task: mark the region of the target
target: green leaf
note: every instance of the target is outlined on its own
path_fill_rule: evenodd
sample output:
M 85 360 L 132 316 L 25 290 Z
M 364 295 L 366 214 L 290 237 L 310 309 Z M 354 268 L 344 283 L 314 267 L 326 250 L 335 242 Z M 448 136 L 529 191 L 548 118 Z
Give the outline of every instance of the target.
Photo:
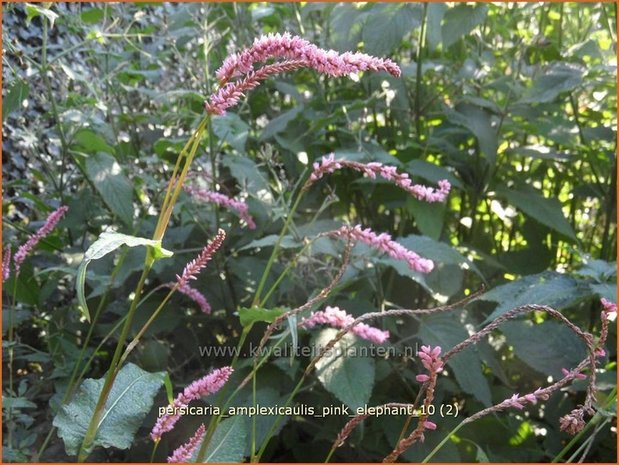
M 303 110 L 304 106 L 300 104 L 282 113 L 273 119 L 264 127 L 258 141 L 264 141 L 277 134 L 285 130 L 289 122 L 293 121 Z
M 252 325 L 257 322 L 263 322 L 272 323 L 275 319 L 283 314 L 286 310 L 282 307 L 270 309 L 255 307 L 250 308 L 239 308 L 239 316 L 240 322 L 243 327 L 247 327 Z
M 464 269 L 469 269 L 474 272 L 483 279 L 483 275 L 476 265 L 470 260 L 448 244 L 434 240 L 426 236 L 410 235 L 398 240 L 401 245 L 425 257 L 432 259 L 437 264 L 450 264 L 457 265 Z
M 539 274 L 526 276 L 518 280 L 501 285 L 482 295 L 477 299 L 481 300 L 499 302 L 498 306 L 486 319 L 484 323 L 490 322 L 513 308 L 527 304 L 547 305 L 559 310 L 569 307 L 590 296 L 590 292 L 585 283 L 560 273 L 547 271 Z
M 574 273 L 580 276 L 590 277 L 594 279 L 598 282 L 604 282 L 614 280 L 616 283 L 617 267 L 617 263 L 596 259 L 588 261 L 579 269 Z
M 436 3 L 428 3 L 426 30 L 426 40 L 429 51 L 434 51 L 442 41 L 441 24 L 445 13 L 448 8 L 446 4 L 442 3 Z
M 614 284 L 608 283 L 603 283 L 601 284 L 590 284 L 591 292 L 602 298 L 602 297 L 614 302 L 617 298 L 617 286 L 615 282 Z
M 420 177 L 432 183 L 436 183 L 440 180 L 447 179 L 453 187 L 462 188 L 464 187 L 462 182 L 452 174 L 452 172 L 441 166 L 422 160 L 413 160 L 406 164 L 406 169 L 411 175 Z
M 157 259 L 165 257 L 171 257 L 174 253 L 161 247 L 161 241 L 157 241 L 114 232 L 104 232 L 100 236 L 89 248 L 84 255 L 83 260 L 78 269 L 76 280 L 76 290 L 81 312 L 86 319 L 90 322 L 90 316 L 85 296 L 85 283 L 87 267 L 90 261 L 99 259 L 123 245 L 131 247 L 142 246 L 146 246 L 150 247 L 154 258 Z
M 435 267 L 430 274 L 412 271 L 404 261 L 394 259 L 385 255 L 381 257 L 378 261 L 394 268 L 401 276 L 410 277 L 430 292 L 433 298 L 443 303 L 451 296 L 458 292 L 461 288 L 463 276 L 462 270 L 472 270 L 485 281 L 485 278 L 474 263 L 462 255 L 455 249 L 447 244 L 435 240 L 426 236 L 411 235 L 397 240 L 400 244 L 424 257 L 434 261 Z
M 421 10 L 420 5 L 413 5 L 405 3 L 388 3 L 386 4 L 374 4 L 369 12 L 365 23 L 362 30 L 362 38 L 366 52 L 370 54 L 380 56 L 388 54 L 401 43 L 403 37 L 421 24 Z
M 262 190 L 268 190 L 269 186 L 265 177 L 261 172 L 256 163 L 252 160 L 246 157 L 240 156 L 229 156 L 223 157 L 222 162 L 230 171 L 232 175 L 247 191 L 256 193 Z
M 529 216 L 544 225 L 560 233 L 567 238 L 577 241 L 573 228 L 563 214 L 561 204 L 557 199 L 544 197 L 542 194 L 536 191 L 524 191 L 508 189 L 499 186 L 496 192 L 500 196 Z
M 360 341 L 352 334 L 346 334 L 316 365 L 316 371 L 318 378 L 327 391 L 334 395 L 353 410 L 366 405 L 370 400 L 375 377 L 375 363 L 373 358 L 351 355 L 351 351 L 359 350 L 364 343 Z M 325 346 L 339 331 L 332 328 L 325 328 L 314 339 L 314 346 L 318 349 Z
M 562 63 L 550 67 L 534 81 L 533 85 L 523 96 L 519 103 L 547 103 L 552 101 L 563 92 L 572 90 L 580 85 L 583 79 L 583 71 L 575 66 Z
M 249 431 L 248 418 L 240 415 L 228 418 L 224 420 L 219 424 L 212 437 L 205 455 L 204 463 L 235 463 L 242 462 L 245 455 L 245 445 Z M 199 446 L 191 460 L 196 461 Z
M 104 10 L 100 8 L 92 8 L 81 12 L 80 17 L 82 21 L 87 24 L 95 24 L 99 22 L 103 19 L 104 15 Z
M 90 129 L 80 129 L 75 135 L 73 139 L 73 145 L 82 149 L 89 154 L 94 154 L 98 152 L 109 153 L 114 153 L 114 148 L 108 144 L 101 134 L 97 133 Z
M 133 190 L 131 182 L 122 173 L 121 167 L 116 161 L 114 157 L 106 153 L 99 152 L 85 159 L 85 168 L 86 174 L 97 190 L 105 203 L 115 215 L 116 215 L 128 226 L 132 226 L 134 213 L 133 206 Z
M 233 113 L 228 113 L 222 116 L 217 115 L 212 118 L 212 125 L 213 131 L 222 141 L 226 142 L 235 149 L 240 152 L 245 152 L 245 145 L 249 132 L 249 126 L 237 115 Z
M 367 15 L 362 9 L 351 3 L 337 3 L 329 16 L 329 24 L 330 34 L 328 35 L 331 46 L 335 49 L 342 52 L 350 49 L 355 46 L 360 39 L 363 24 Z
M 540 324 L 534 324 L 530 321 L 506 321 L 499 329 L 507 338 L 507 343 L 512 346 L 517 357 L 534 369 L 543 374 L 559 380 L 562 376 L 561 368 L 571 369 L 577 366 L 579 362 L 585 358 L 587 354 L 585 344 L 568 328 L 563 324 L 557 321 L 546 321 Z
M 482 404 L 489 406 L 492 402 L 490 390 L 487 380 L 481 371 L 482 362 L 476 347 L 471 347 L 453 356 L 446 364 L 452 369 L 458 383 L 464 391 L 476 397 Z M 470 337 L 463 324 L 452 314 L 436 314 L 423 318 L 417 335 L 423 343 L 433 346 L 441 346 L 443 353 Z
M 450 122 L 468 129 L 476 138 L 479 144 L 480 153 L 486 158 L 491 171 L 494 169 L 496 158 L 498 143 L 496 130 L 492 125 L 490 114 L 488 111 L 476 105 L 465 103 L 457 105 L 456 111 L 445 107 L 445 112 Z
M 6 96 L 2 101 L 2 122 L 13 112 L 21 109 L 23 101 L 28 98 L 29 92 L 29 86 L 27 82 L 17 79 L 9 89 Z
M 115 250 L 122 245 L 127 245 L 128 247 L 149 246 L 153 248 L 156 252 L 156 256 L 163 257 L 171 257 L 174 253 L 161 247 L 161 241 L 132 236 L 115 232 L 103 232 L 99 237 L 89 248 L 84 255 L 84 259 L 89 261 L 99 259 L 111 252 Z
M 471 32 L 475 27 L 479 25 L 485 20 L 488 10 L 487 5 L 483 4 L 472 6 L 461 4 L 449 9 L 445 12 L 441 30 L 443 45 L 444 49 L 448 48 L 463 36 Z
M 14 409 L 26 409 L 37 408 L 37 405 L 23 397 L 8 397 L 2 396 L 2 409 L 7 410 L 11 408 Z
M 129 362 L 118 374 L 109 395 L 99 427 L 93 443 L 93 447 L 102 446 L 106 448 L 113 447 L 120 449 L 127 449 L 132 445 L 135 434 L 152 407 L 154 398 L 163 383 L 164 373 L 149 373 Z M 76 455 L 82 443 L 104 383 L 103 379 L 85 379 L 72 401 L 68 404 L 63 406 L 53 421 L 53 425 L 58 428 L 58 434 L 63 439 L 67 454 Z
M 421 201 L 413 197 L 409 197 L 407 200 L 407 206 L 412 213 L 415 219 L 415 223 L 421 233 L 435 240 L 438 240 L 442 232 L 445 219 L 446 205 L 442 204 L 433 204 L 423 201 Z
M 55 20 L 58 18 L 58 14 L 57 14 L 50 9 L 36 5 L 30 4 L 26 4 L 25 10 L 27 15 L 26 22 L 28 26 L 34 17 L 42 16 L 41 15 L 48 19 L 50 23 L 50 27 L 53 28 Z
M 238 249 L 239 251 L 258 248 L 271 247 L 275 245 L 279 236 L 280 235 L 272 234 L 259 239 L 255 240 Z M 294 240 L 293 236 L 287 235 L 282 237 L 279 247 L 284 249 L 300 247 L 302 244 Z

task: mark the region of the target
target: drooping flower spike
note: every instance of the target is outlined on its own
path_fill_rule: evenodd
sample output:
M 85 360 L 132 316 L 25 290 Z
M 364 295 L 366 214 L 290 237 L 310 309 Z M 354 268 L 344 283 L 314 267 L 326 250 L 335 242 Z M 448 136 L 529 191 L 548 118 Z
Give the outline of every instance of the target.
M 414 252 L 407 249 L 396 241 L 393 241 L 390 235 L 386 233 L 376 234 L 369 228 L 363 229 L 359 224 L 353 227 L 345 226 L 329 234 L 344 237 L 350 237 L 355 240 L 360 241 L 380 250 L 398 260 L 402 260 L 406 261 L 410 269 L 418 272 L 427 273 L 431 272 L 434 267 L 434 263 L 430 259 L 423 258 Z
M 241 220 L 243 220 L 249 229 L 255 229 L 256 227 L 254 220 L 248 211 L 248 206 L 246 202 L 233 199 L 219 192 L 216 192 L 204 189 L 199 189 L 192 186 L 184 186 L 185 190 L 193 197 L 201 200 L 211 202 L 224 207 L 237 211 Z
M 320 162 L 314 162 L 313 167 L 313 171 L 303 188 L 306 189 L 326 174 L 332 173 L 345 167 L 361 172 L 373 179 L 378 176 L 393 183 L 407 192 L 419 200 L 430 202 L 441 202 L 445 200 L 451 189 L 451 184 L 446 180 L 441 180 L 438 182 L 439 190 L 419 184 L 413 184 L 407 173 L 398 173 L 396 167 L 385 165 L 377 162 L 363 163 L 347 160 L 335 159 L 335 155 L 332 153 L 323 157 Z
M 311 67 L 321 73 L 330 75 L 335 77 L 354 73 L 360 71 L 385 71 L 398 78 L 401 73 L 400 68 L 391 60 L 378 58 L 362 53 L 355 53 L 347 52 L 341 54 L 333 50 L 324 50 L 304 39 L 287 33 L 268 34 L 255 39 L 251 47 L 237 54 L 229 56 L 215 74 L 222 84 L 226 82 L 231 78 L 244 75 L 254 70 L 254 64 L 273 58 L 300 61 L 307 67 Z
M 185 295 L 195 302 L 200 308 L 203 313 L 207 314 L 211 314 L 211 307 L 206 298 L 200 291 L 185 284 L 177 288 L 177 291 Z M 169 282 L 171 283 L 164 284 L 160 287 L 165 287 L 171 289 L 175 287 L 177 283 L 175 282 Z
M 180 418 L 181 414 L 180 411 L 192 401 L 211 394 L 218 392 L 228 380 L 233 371 L 233 368 L 227 366 L 213 371 L 207 375 L 193 382 L 185 388 L 183 392 L 179 394 L 170 406 L 172 411 L 172 414 L 166 414 L 158 418 L 150 434 L 152 440 L 157 442 L 165 432 L 169 432 Z
M 27 242 L 19 247 L 13 258 L 14 268 L 16 274 L 19 273 L 21 265 L 28 254 L 37 245 L 39 241 L 50 233 L 68 210 L 68 206 L 61 206 L 48 216 L 44 224 L 35 234 L 31 235 Z
M 224 115 L 226 109 L 235 105 L 246 92 L 256 87 L 269 76 L 302 68 L 311 68 L 321 73 L 336 77 L 346 75 L 360 71 L 385 71 L 397 77 L 401 74 L 400 68 L 391 60 L 378 58 L 362 53 L 339 53 L 335 51 L 322 49 L 299 37 L 285 34 L 272 34 L 256 39 L 251 47 L 226 59 L 216 74 L 220 82 L 220 89 L 205 102 L 207 112 L 218 115 Z M 279 58 L 284 60 L 255 69 L 253 64 Z M 235 82 L 227 82 L 232 78 L 238 78 Z
M 319 324 L 326 324 L 335 328 L 346 328 L 355 321 L 354 317 L 338 307 L 327 306 L 324 311 L 314 312 L 310 317 L 302 319 L 300 326 L 306 328 L 311 328 Z M 383 344 L 389 338 L 390 333 L 368 325 L 361 323 L 352 328 L 351 332 L 364 339 L 377 344 Z

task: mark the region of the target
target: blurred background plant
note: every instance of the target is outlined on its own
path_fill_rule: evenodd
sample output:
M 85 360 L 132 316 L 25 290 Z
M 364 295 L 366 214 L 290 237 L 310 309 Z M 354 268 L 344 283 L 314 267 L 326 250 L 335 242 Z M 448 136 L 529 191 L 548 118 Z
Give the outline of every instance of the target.
M 126 310 L 126 296 L 134 289 L 145 252 L 133 248 L 91 263 L 86 279 L 89 307 L 104 311 L 92 334 L 77 308 L 74 279 L 84 251 L 106 228 L 150 238 L 170 170 L 190 131 L 203 117 L 203 100 L 217 84 L 213 73 L 226 57 L 265 33 L 289 31 L 323 47 L 390 57 L 403 68 L 401 79 L 378 73 L 328 80 L 307 69 L 268 80 L 228 115 L 214 117 L 193 172 L 201 186 L 247 202 L 257 228 L 247 229 L 237 213 L 183 194 L 163 244 L 175 257 L 156 263 L 149 287 L 169 282 L 221 226 L 229 233 L 225 245 L 195 286 L 207 297 L 213 312 L 207 316 L 189 298 L 176 295 L 130 359 L 147 371 L 167 371 L 177 390 L 227 358 L 202 356 L 199 346 L 235 346 L 242 329 L 236 311 L 250 304 L 288 211 L 291 192 L 304 171 L 327 152 L 350 160 L 385 162 L 430 185 L 445 177 L 454 186 L 446 204 L 427 204 L 411 198 L 396 187 L 343 170 L 321 180 L 304 195 L 264 289 L 272 289 L 263 307 L 298 306 L 327 284 L 343 246 L 324 237 L 305 247 L 305 239 L 351 222 L 391 233 L 401 244 L 435 261 L 436 270 L 424 276 L 389 258 L 370 256 L 357 245 L 351 265 L 330 302 L 356 315 L 389 308 L 419 308 L 455 301 L 486 285 L 490 290 L 456 313 L 413 319 L 382 319 L 396 350 L 422 343 L 449 348 L 467 337 L 471 330 L 523 303 L 550 304 L 588 332 L 599 328 L 599 297 L 616 300 L 616 5 L 608 3 L 396 4 L 305 3 L 139 4 L 56 3 L 3 5 L 3 244 L 16 249 L 60 204 L 70 207 L 66 217 L 4 285 L 3 304 L 3 459 L 7 461 L 62 461 L 68 458 L 51 424 L 73 376 L 100 378 L 108 367 L 117 335 L 112 329 Z M 555 323 L 535 314 L 526 320 L 508 323 L 487 342 L 451 359 L 435 393 L 435 403 L 457 403 L 463 417 L 519 392 L 529 392 L 581 361 L 584 349 Z M 583 400 L 585 384 L 576 384 L 539 407 L 489 418 L 465 427 L 431 459 L 441 461 L 485 461 L 616 460 L 615 403 L 574 442 L 559 430 L 559 418 Z M 413 401 L 419 364 L 406 357 L 344 359 L 340 365 L 341 376 L 334 381 L 317 374 L 296 400 L 315 407 L 340 402 L 351 406 Z M 346 418 L 290 417 L 265 451 L 262 461 L 323 461 Z M 386 416 L 366 421 L 333 456 L 332 461 L 377 461 L 395 446 L 405 418 Z M 258 399 L 263 406 L 283 401 L 302 372 L 306 360 L 273 359 L 259 378 Z M 91 458 L 100 461 L 145 461 L 151 454 L 148 432 L 156 417 L 151 411 L 129 450 L 97 449 Z M 613 325 L 598 378 L 600 405 L 606 405 L 616 384 L 616 331 Z M 444 417 L 436 430 L 402 456 L 405 461 L 421 461 L 460 419 Z M 201 419 L 185 418 L 160 445 L 155 459 L 161 461 L 194 432 Z M 157 305 L 155 298 L 142 304 L 136 318 L 136 331 Z M 15 341 L 6 341 L 9 305 L 14 305 Z M 12 386 L 6 365 L 8 343 L 14 352 Z M 231 449 L 221 460 L 241 460 L 248 451 Z M 246 341 L 256 345 L 265 327 L 257 324 Z M 238 443 L 249 427 L 234 423 Z M 262 418 L 256 427 L 265 433 L 272 423 Z M 249 391 L 234 402 L 240 405 L 252 401 Z M 160 391 L 156 404 L 167 403 Z

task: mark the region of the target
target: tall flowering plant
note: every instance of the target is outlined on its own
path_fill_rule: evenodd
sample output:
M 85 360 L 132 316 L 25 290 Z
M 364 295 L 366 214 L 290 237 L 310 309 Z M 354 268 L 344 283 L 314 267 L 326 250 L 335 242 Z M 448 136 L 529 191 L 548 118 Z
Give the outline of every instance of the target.
M 266 289 L 273 266 L 278 260 L 284 236 L 289 231 L 302 198 L 318 183 L 326 183 L 328 176 L 342 169 L 349 169 L 372 180 L 381 180 L 391 184 L 415 199 L 428 203 L 447 202 L 452 186 L 448 180 L 440 179 L 434 187 L 414 183 L 409 174 L 389 165 L 373 161 L 366 163 L 338 158 L 331 152 L 312 164 L 290 195 L 288 213 L 255 289 L 250 309 L 239 309 L 239 314 L 259 316 L 244 325 L 237 343 L 237 350 L 242 347 L 256 320 L 268 323 L 251 364 L 240 365 L 237 354 L 224 366 L 213 369 L 184 388 L 175 397 L 170 387 L 168 404 L 150 427 L 153 456 L 166 434 L 174 429 L 189 405 L 205 398 L 224 407 L 238 401 L 238 394 L 251 383 L 251 405 L 258 405 L 256 389 L 258 374 L 270 357 L 262 349 L 280 344 L 285 338 L 277 333 L 285 323 L 294 339 L 299 331 L 312 333 L 325 326 L 337 331 L 312 357 L 283 403 L 283 408 L 290 408 L 312 371 L 324 373 L 329 351 L 345 341 L 386 346 L 394 339 L 391 331 L 365 321 L 421 316 L 460 309 L 475 296 L 454 304 L 426 309 L 387 308 L 355 318 L 352 313 L 327 302 L 336 294 L 349 267 L 356 244 L 366 244 L 373 252 L 362 257 L 368 263 L 376 253 L 401 261 L 413 272 L 426 276 L 436 269 L 435 260 L 424 250 L 411 250 L 391 235 L 359 224 L 342 225 L 311 240 L 326 238 L 345 244 L 338 268 L 325 287 L 316 292 L 302 305 L 264 317 L 266 304 L 289 267 Z M 78 460 L 85 461 L 95 446 L 98 435 L 105 426 L 114 390 L 131 388 L 119 385 L 120 374 L 128 358 L 177 291 L 195 302 L 205 316 L 214 311 L 207 298 L 195 285 L 198 276 L 223 249 L 228 233 L 219 228 L 197 256 L 176 274 L 176 278 L 148 292 L 149 275 L 156 261 L 167 254 L 161 243 L 171 222 L 174 209 L 183 191 L 194 202 L 232 210 L 249 230 L 258 230 L 257 220 L 241 197 L 231 197 L 218 187 L 206 189 L 186 181 L 197 177 L 191 167 L 213 116 L 222 116 L 269 77 L 306 68 L 330 77 L 340 77 L 363 72 L 382 72 L 399 78 L 401 69 L 393 61 L 360 53 L 324 50 L 302 38 L 286 33 L 266 35 L 255 40 L 251 46 L 226 58 L 216 74 L 219 86 L 204 102 L 205 114 L 177 158 L 166 186 L 151 240 L 114 235 L 119 244 L 148 246 L 142 271 L 122 323 L 111 361 L 92 407 L 92 413 L 79 439 Z M 524 394 L 517 393 L 469 417 L 445 438 L 438 448 L 461 427 L 487 415 L 511 409 L 521 410 L 549 399 L 552 394 L 578 380 L 588 380 L 585 402 L 559 420 L 560 430 L 575 434 L 583 429 L 587 417 L 595 414 L 596 364 L 605 354 L 604 346 L 616 305 L 604 299 L 600 334 L 597 338 L 575 326 L 556 309 L 535 304 L 519 306 L 505 313 L 452 348 L 441 345 L 422 345 L 414 357 L 418 373 L 413 377 L 418 399 L 409 404 L 391 402 L 381 407 L 410 409 L 410 414 L 393 449 L 385 451 L 384 462 L 394 462 L 410 447 L 442 429 L 441 421 L 430 413 L 439 387 L 451 357 L 475 344 L 506 321 L 527 313 L 540 312 L 561 322 L 584 342 L 588 355 L 579 365 L 563 369 L 563 378 Z M 225 407 L 221 413 L 215 413 L 169 455 L 168 462 L 204 462 L 225 414 Z M 61 207 L 50 215 L 44 225 L 11 255 L 11 247 L 5 249 L 3 259 L 3 281 L 20 272 L 20 266 L 39 241 L 53 230 L 67 211 L 67 207 Z M 252 425 L 249 455 L 253 463 L 261 460 L 282 419 L 278 414 L 259 443 L 256 425 Z M 153 291 L 166 288 L 166 295 L 136 331 L 133 326 L 137 309 Z M 325 461 L 330 460 L 335 450 L 346 442 L 355 428 L 370 416 L 358 413 L 342 427 Z M 62 403 L 67 404 L 74 396 L 73 386 L 66 391 Z M 98 311 L 90 322 L 93 329 L 99 315 Z M 97 256 L 96 252 L 86 253 L 89 261 Z M 75 370 L 71 380 L 79 379 Z M 243 369 L 250 372 L 241 378 Z

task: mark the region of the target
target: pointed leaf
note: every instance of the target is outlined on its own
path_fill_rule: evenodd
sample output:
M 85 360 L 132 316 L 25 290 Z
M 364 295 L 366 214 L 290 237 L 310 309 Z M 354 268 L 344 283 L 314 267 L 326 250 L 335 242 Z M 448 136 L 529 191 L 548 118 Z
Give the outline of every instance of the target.
M 491 405 L 491 395 L 488 382 L 481 369 L 482 363 L 476 347 L 470 347 L 452 357 L 447 363 L 448 367 L 452 369 L 456 379 L 463 390 L 475 397 L 486 406 Z M 451 314 L 438 314 L 423 318 L 417 335 L 424 344 L 429 344 L 433 346 L 441 346 L 443 353 L 468 338 L 469 334 L 460 321 Z
M 504 198 L 511 204 L 519 209 L 527 215 L 539 222 L 560 233 L 573 241 L 577 240 L 576 236 L 572 227 L 563 214 L 561 204 L 557 199 L 544 197 L 542 194 L 535 191 L 524 191 L 501 188 L 497 190 L 497 194 Z
M 477 299 L 481 300 L 499 302 L 498 306 L 483 323 L 487 323 L 502 315 L 511 309 L 526 304 L 534 304 L 547 305 L 559 310 L 569 307 L 584 299 L 588 298 L 591 294 L 589 287 L 584 282 L 556 272 L 545 272 L 538 274 L 526 276 L 520 279 L 501 285 L 482 295 Z
M 284 313 L 285 309 L 281 307 L 270 309 L 255 307 L 249 308 L 239 308 L 239 317 L 241 325 L 244 327 L 250 326 L 257 322 L 263 322 L 272 323 L 278 317 Z
M 131 247 L 142 246 L 147 246 L 151 248 L 154 259 L 173 256 L 172 252 L 161 247 L 161 241 L 157 241 L 114 232 L 104 232 L 100 236 L 89 248 L 84 255 L 84 258 L 78 269 L 76 280 L 76 288 L 78 300 L 83 316 L 90 322 L 90 316 L 85 296 L 85 283 L 87 267 L 91 260 L 99 259 L 123 245 Z
M 132 185 L 128 178 L 122 174 L 122 170 L 114 157 L 106 153 L 99 152 L 86 158 L 84 165 L 86 174 L 95 187 L 110 210 L 122 220 L 127 226 L 132 226 L 134 213 L 133 206 L 133 190 Z
M 224 420 L 219 424 L 212 437 L 206 451 L 204 463 L 231 463 L 242 462 L 245 454 L 245 450 L 246 442 L 249 430 L 248 421 L 248 417 L 237 415 Z M 196 461 L 199 446 L 194 453 L 191 461 Z
M 360 348 L 363 343 L 353 335 L 347 333 L 316 365 L 316 371 L 318 378 L 327 391 L 334 395 L 353 410 L 366 405 L 369 401 L 374 383 L 375 375 L 375 361 L 371 358 L 345 355 L 350 351 Z M 339 331 L 332 328 L 325 328 L 315 338 L 314 345 L 317 349 L 326 345 Z
M 443 42 L 443 47 L 446 49 L 463 36 L 471 32 L 477 26 L 485 20 L 488 10 L 488 6 L 483 4 L 472 6 L 461 4 L 450 9 L 445 12 L 441 31 Z
M 114 447 L 121 449 L 128 449 L 132 444 L 135 434 L 152 407 L 154 398 L 163 383 L 164 373 L 149 373 L 130 363 L 121 369 L 111 389 L 97 433 L 94 440 L 93 446 Z M 58 434 L 63 439 L 67 454 L 76 455 L 84 438 L 105 381 L 105 379 L 85 379 L 73 400 L 68 404 L 63 406 L 53 422 L 54 426 L 58 428 Z

